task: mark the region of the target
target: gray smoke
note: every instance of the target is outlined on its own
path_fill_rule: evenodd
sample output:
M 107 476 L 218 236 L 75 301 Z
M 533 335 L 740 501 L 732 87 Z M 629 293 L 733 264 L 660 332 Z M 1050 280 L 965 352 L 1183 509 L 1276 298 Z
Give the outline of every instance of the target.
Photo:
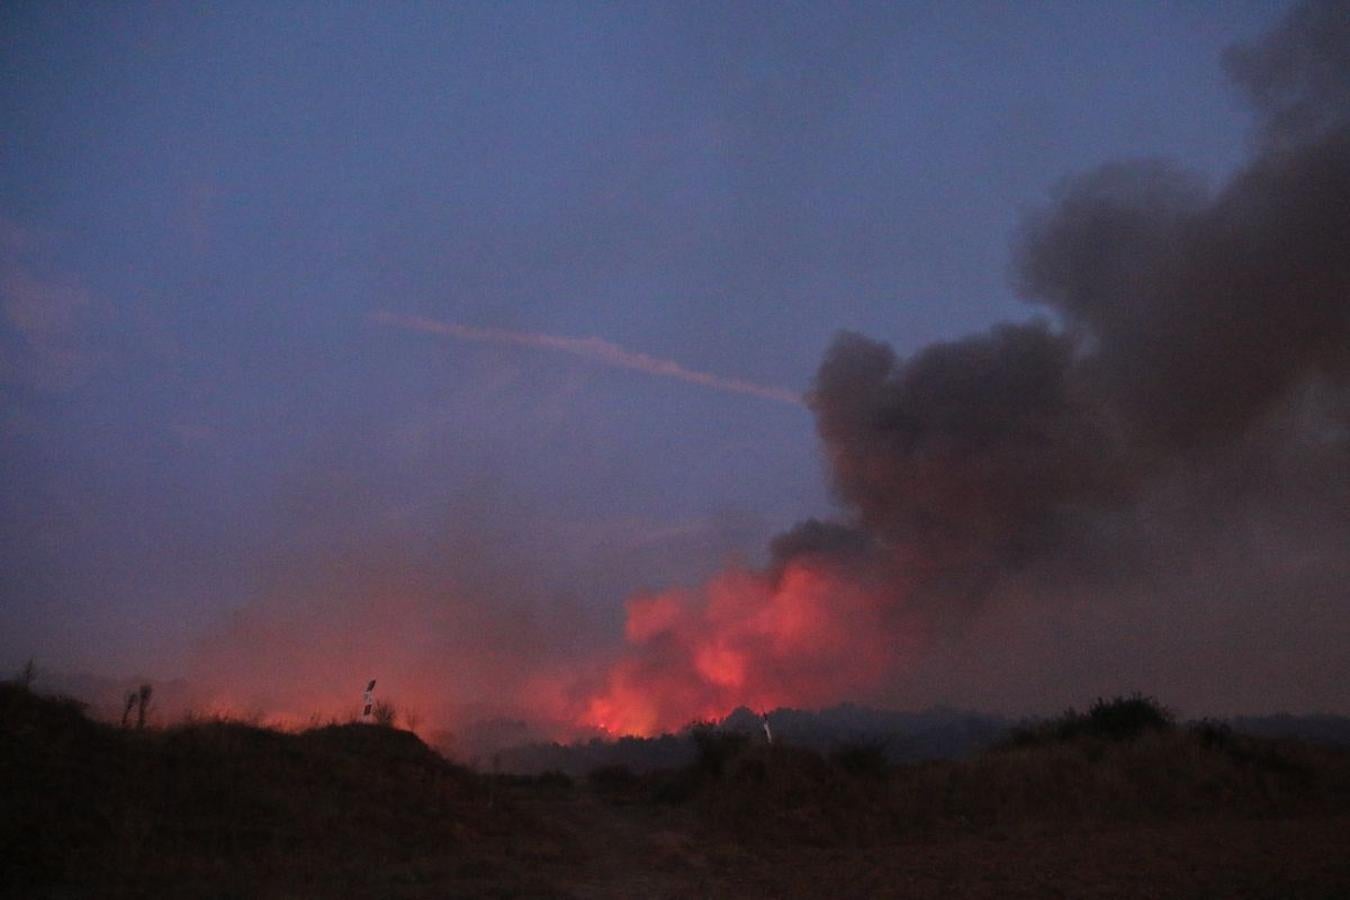
M 1345 637 L 1350 585 L 1350 237 L 1350 17 L 1343 3 L 1301 5 L 1263 41 L 1229 51 L 1224 63 L 1257 114 L 1251 159 L 1217 189 L 1171 163 L 1153 160 L 1114 163 L 1063 182 L 1047 207 L 1027 217 L 1013 248 L 1016 285 L 1025 299 L 1050 317 L 928 347 L 902 360 L 887 346 L 855 334 L 839 335 L 819 368 L 810 401 L 846 522 L 800 525 L 775 543 L 775 558 L 843 553 L 908 574 L 909 602 L 941 610 L 995 607 L 995 617 L 1017 598 L 1093 595 L 1099 604 L 1135 597 L 1133 616 L 1178 623 L 1219 583 L 1225 596 L 1209 632 L 1237 658 L 1258 653 L 1224 623 L 1267 621 L 1268 627 L 1321 629 L 1302 650 L 1317 655 L 1327 627 Z M 1324 702 L 1350 702 L 1344 689 L 1327 688 Z

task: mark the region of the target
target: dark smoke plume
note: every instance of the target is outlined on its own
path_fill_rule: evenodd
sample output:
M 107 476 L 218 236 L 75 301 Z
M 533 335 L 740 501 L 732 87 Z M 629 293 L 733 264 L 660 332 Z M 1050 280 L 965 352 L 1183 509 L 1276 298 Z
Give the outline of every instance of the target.
M 839 495 L 865 529 L 895 544 L 921 546 L 937 560 L 957 563 L 1018 558 L 1053 547 L 1064 515 L 1128 503 L 1178 459 L 1199 451 L 1230 448 L 1252 437 L 1260 422 L 1315 390 L 1333 405 L 1326 412 L 1343 416 L 1346 379 L 1350 372 L 1350 24 L 1343 5 L 1303 6 L 1262 44 L 1232 51 L 1229 64 L 1260 112 L 1260 148 L 1252 161 L 1218 192 L 1209 192 L 1198 178 L 1161 161 L 1112 164 L 1062 184 L 1052 205 L 1027 221 L 1015 253 L 1019 288 L 1029 301 L 1053 310 L 1060 324 L 1003 325 L 986 334 L 930 347 L 902 361 L 887 347 L 854 334 L 840 335 L 819 370 L 812 401 Z M 1345 438 L 1328 420 L 1326 439 Z
M 1285 704 L 1307 708 L 1350 708 L 1350 316 L 1350 18 L 1343 3 L 1301 6 L 1260 43 L 1229 52 L 1226 65 L 1258 114 L 1251 158 L 1225 184 L 1213 189 L 1200 177 L 1159 159 L 1114 163 L 1063 182 L 1047 207 L 1026 218 L 1013 249 L 1016 286 L 1041 317 L 925 348 L 907 358 L 859 334 L 842 334 L 827 352 L 808 397 L 843 517 L 803 522 L 774 540 L 767 571 L 729 570 L 700 588 L 636 598 L 628 605 L 628 649 L 591 694 L 586 716 L 603 729 L 650 731 L 744 704 L 759 708 L 851 697 L 905 705 L 946 702 L 1024 711 L 1142 688 L 1195 713 L 1219 714 Z
M 1301 5 L 1263 41 L 1229 51 L 1224 64 L 1258 115 L 1250 160 L 1217 189 L 1171 163 L 1155 160 L 1114 163 L 1062 183 L 1048 207 L 1028 217 L 1015 241 L 1014 268 L 1018 292 L 1052 317 L 928 347 L 902 360 L 887 346 L 855 334 L 839 335 L 820 367 L 810 399 L 837 495 L 848 512 L 845 523 L 807 522 L 774 543 L 776 565 L 797 555 L 865 554 L 871 566 L 908 572 L 907 605 L 960 611 L 976 603 L 1008 604 L 1024 594 L 1092 594 L 1102 604 L 1148 592 L 1178 607 L 1132 614 L 1164 621 L 1220 584 L 1230 613 L 1209 624 L 1216 640 L 1246 653 L 1223 623 L 1250 614 L 1287 630 L 1322 615 L 1343 636 L 1350 589 L 1346 581 L 1350 543 L 1350 18 L 1342 2 Z

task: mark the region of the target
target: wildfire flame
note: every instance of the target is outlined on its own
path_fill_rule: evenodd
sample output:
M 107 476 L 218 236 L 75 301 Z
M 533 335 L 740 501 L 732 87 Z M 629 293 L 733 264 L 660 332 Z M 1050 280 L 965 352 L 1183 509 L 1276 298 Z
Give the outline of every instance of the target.
M 609 734 L 648 735 L 723 715 L 739 705 L 763 710 L 790 704 L 812 704 L 848 696 L 873 685 L 904 656 L 905 647 L 896 645 L 892 604 L 869 588 L 810 561 L 795 561 L 772 573 L 735 568 L 721 573 L 699 590 L 678 589 L 636 596 L 627 602 L 626 651 L 605 673 L 602 688 L 585 701 L 579 723 Z

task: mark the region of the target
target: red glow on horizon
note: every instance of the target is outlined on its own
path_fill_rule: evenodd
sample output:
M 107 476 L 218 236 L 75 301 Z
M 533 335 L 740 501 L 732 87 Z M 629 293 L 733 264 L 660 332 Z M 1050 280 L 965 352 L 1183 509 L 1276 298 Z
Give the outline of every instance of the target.
M 779 570 L 728 568 L 704 584 L 637 595 L 627 601 L 623 644 L 597 661 L 547 653 L 550 645 L 544 633 L 524 641 L 515 618 L 488 617 L 483 606 L 457 602 L 453 596 L 405 591 L 354 591 L 337 604 L 287 596 L 243 610 L 218 639 L 203 645 L 197 659 L 195 708 L 292 729 L 360 720 L 361 693 L 370 676 L 379 677 L 375 699 L 393 702 L 403 728 L 414 713 L 417 733 L 449 739 L 458 751 L 472 756 L 491 743 L 652 735 L 724 716 L 740 705 L 761 711 L 787 706 L 816 706 L 863 697 L 909 657 L 920 632 L 904 613 L 904 592 L 893 573 L 860 566 L 846 570 L 826 559 L 799 556 Z

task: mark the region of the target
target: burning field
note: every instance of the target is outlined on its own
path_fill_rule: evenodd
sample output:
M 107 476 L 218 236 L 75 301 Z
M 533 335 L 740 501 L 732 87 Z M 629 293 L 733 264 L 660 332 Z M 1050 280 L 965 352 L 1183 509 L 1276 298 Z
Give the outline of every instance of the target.
M 1247 161 L 1219 185 L 1159 159 L 1117 162 L 1063 180 L 1048 203 L 1027 213 L 1014 241 L 1013 279 L 1035 316 L 899 356 L 887 343 L 849 332 L 834 339 L 806 396 L 839 514 L 798 523 L 771 540 L 765 563 L 737 560 L 699 584 L 656 587 L 627 599 L 622 626 L 569 599 L 519 600 L 548 593 L 549 538 L 471 498 L 437 541 L 389 528 L 318 535 L 272 565 L 261 596 L 201 644 L 191 680 L 204 690 L 199 707 L 266 713 L 294 723 L 348 709 L 351 683 L 376 672 L 429 729 L 459 728 L 478 715 L 515 715 L 554 736 L 654 734 L 737 707 L 815 706 L 850 698 L 910 707 L 946 701 L 987 708 L 1042 709 L 1071 702 L 1074 695 L 1144 687 L 1198 711 L 1339 707 L 1346 701 L 1346 585 L 1350 583 L 1350 393 L 1350 217 L 1350 33 L 1338 4 L 1302 5 L 1266 37 L 1228 52 L 1224 66 L 1256 117 Z M 322 483 L 302 506 L 299 534 L 342 518 L 365 523 L 357 497 L 327 497 Z M 558 349 L 659 372 L 661 365 L 614 347 L 562 344 Z M 469 335 L 553 348 L 542 336 Z

